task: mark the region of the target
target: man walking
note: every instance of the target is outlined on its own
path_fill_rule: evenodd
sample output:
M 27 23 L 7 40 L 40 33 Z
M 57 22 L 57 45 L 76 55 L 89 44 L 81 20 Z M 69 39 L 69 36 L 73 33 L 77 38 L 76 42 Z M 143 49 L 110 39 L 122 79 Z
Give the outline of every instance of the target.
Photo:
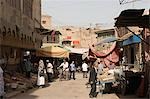
M 65 72 L 65 79 L 68 80 L 69 78 L 69 66 L 68 62 L 64 59 L 64 62 L 58 67 L 61 68 L 61 66 L 64 73 L 61 74 L 61 78 L 62 76 Z
M 90 72 L 89 82 L 91 86 L 91 90 L 89 96 L 91 98 L 98 96 L 97 95 L 96 89 L 97 75 L 97 70 L 95 66 L 96 65 L 92 65 L 92 69 L 91 67 Z
M 82 65 L 83 77 L 83 78 L 87 78 L 88 66 L 85 62 L 85 60 Z
M 70 65 L 70 80 L 73 75 L 73 77 L 74 81 L 75 79 L 75 73 L 76 69 L 74 61 L 72 61 L 72 63 Z
M 104 65 L 100 59 L 100 62 L 98 62 L 98 73 L 100 76 L 103 72 Z
M 53 65 L 48 61 L 50 60 L 45 61 L 47 62 L 47 72 L 48 78 L 48 82 L 52 82 L 53 69 Z
M 25 62 L 26 75 L 26 77 L 30 78 L 31 76 L 32 65 L 29 58 L 27 58 L 27 60 Z

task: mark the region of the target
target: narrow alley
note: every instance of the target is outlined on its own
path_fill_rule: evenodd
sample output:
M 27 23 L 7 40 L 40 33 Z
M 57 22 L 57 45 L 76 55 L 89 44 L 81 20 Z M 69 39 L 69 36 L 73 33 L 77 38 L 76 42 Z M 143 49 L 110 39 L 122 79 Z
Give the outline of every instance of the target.
M 150 99 L 150 0 L 0 0 L 0 99 L 96 99 Z

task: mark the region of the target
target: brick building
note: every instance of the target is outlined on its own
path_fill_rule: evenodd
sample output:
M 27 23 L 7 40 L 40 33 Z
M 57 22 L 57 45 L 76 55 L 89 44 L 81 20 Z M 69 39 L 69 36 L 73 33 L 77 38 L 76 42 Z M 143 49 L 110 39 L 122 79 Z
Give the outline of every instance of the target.
M 12 69 L 11 67 L 16 67 L 17 69 L 17 65 L 19 65 L 23 58 L 24 52 L 27 50 L 35 50 L 39 48 L 40 48 L 42 40 L 40 35 L 40 31 L 36 30 L 40 28 L 41 28 L 41 0 L 0 0 L 0 47 L 1 51 L 0 54 L 0 58 L 1 62 L 8 63 L 6 64 L 10 67 L 8 69 Z

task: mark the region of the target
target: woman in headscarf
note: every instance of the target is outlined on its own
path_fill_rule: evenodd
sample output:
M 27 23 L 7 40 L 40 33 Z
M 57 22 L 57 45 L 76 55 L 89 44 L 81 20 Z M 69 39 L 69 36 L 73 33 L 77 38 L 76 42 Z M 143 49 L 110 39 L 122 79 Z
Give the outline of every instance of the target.
M 44 87 L 45 85 L 45 77 L 44 68 L 44 64 L 43 60 L 41 60 L 39 61 L 38 74 L 37 84 L 40 88 L 40 86 Z

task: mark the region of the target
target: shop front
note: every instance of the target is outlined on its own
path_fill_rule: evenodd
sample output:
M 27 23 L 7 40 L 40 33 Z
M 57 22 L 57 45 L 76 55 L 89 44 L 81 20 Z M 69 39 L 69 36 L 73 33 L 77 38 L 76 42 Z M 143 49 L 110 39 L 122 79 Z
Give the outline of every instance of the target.
M 137 35 L 133 35 L 131 36 L 127 39 L 123 41 L 122 42 L 123 53 L 123 57 L 126 57 L 125 63 L 128 64 L 133 64 L 140 65 L 142 60 L 141 59 L 141 39 L 139 37 L 141 36 Z

